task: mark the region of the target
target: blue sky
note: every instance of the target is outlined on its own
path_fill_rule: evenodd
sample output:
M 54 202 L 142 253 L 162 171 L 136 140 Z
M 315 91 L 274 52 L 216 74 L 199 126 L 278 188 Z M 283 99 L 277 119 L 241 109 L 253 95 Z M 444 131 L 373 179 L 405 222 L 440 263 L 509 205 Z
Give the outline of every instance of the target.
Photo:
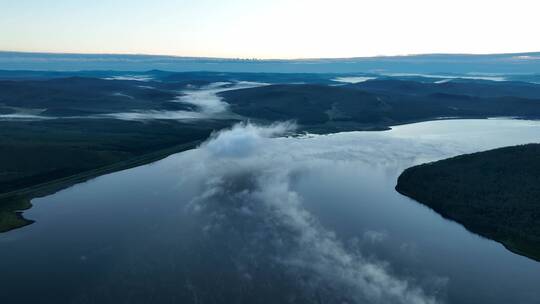
M 139 0 L 53 0 L 0 0 L 0 50 L 91 53 L 164 54 L 168 55 L 255 58 L 298 58 L 343 57 L 430 53 L 490 53 L 540 51 L 540 41 L 537 37 L 538 24 L 537 13 L 540 7 L 536 0 L 491 1 L 483 0 L 408 0 L 339 0 L 329 1 L 317 0 L 273 1 L 209 0 L 186 1 L 162 0 L 149 1 Z

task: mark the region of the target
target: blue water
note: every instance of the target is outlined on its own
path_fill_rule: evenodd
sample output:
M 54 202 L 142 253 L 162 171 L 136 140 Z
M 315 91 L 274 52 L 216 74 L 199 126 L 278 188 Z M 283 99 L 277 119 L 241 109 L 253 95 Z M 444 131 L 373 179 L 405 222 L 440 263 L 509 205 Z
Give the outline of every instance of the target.
M 373 303 L 539 303 L 540 263 L 512 253 L 499 244 L 476 235 L 394 190 L 397 178 L 404 169 L 413 165 L 461 154 L 504 146 L 540 141 L 540 122 L 504 119 L 488 120 L 446 120 L 405 125 L 381 132 L 355 132 L 297 137 L 271 137 L 280 130 L 243 126 L 221 134 L 198 149 L 177 154 L 152 164 L 103 176 L 33 201 L 34 207 L 24 214 L 36 224 L 0 235 L 0 293 L 3 303 Z

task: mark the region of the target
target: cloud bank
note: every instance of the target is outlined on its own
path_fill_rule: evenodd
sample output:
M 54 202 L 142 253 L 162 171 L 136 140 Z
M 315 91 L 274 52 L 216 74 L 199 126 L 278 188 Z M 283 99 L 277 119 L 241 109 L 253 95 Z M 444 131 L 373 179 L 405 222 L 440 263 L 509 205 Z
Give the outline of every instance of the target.
M 204 144 L 203 148 L 209 151 L 214 157 L 243 157 L 252 156 L 257 150 L 263 146 L 265 139 L 281 135 L 284 135 L 296 129 L 296 125 L 291 122 L 286 122 L 282 123 L 277 123 L 264 127 L 259 126 L 248 123 L 240 123 L 232 127 L 231 129 L 224 132 L 219 132 L 211 136 L 211 139 Z
M 181 95 L 171 102 L 183 103 L 195 106 L 196 110 L 192 111 L 178 110 L 179 111 L 160 110 L 140 111 L 113 113 L 102 115 L 103 116 L 127 120 L 167 119 L 178 120 L 216 119 L 223 119 L 238 118 L 238 115 L 230 112 L 228 103 L 224 102 L 218 93 L 230 90 L 250 88 L 267 85 L 265 83 L 249 82 L 240 81 L 235 83 L 227 82 L 217 82 L 195 89 L 184 90 Z
M 236 125 L 232 129 L 215 134 L 210 140 L 201 146 L 199 151 L 205 159 L 202 168 L 208 177 L 203 184 L 201 194 L 192 200 L 188 208 L 194 214 L 204 216 L 206 220 L 203 230 L 208 236 L 222 239 L 227 238 L 237 254 L 237 267 L 244 277 L 256 280 L 255 270 L 261 267 L 273 269 L 286 275 L 292 286 L 295 299 L 308 302 L 351 303 L 374 303 L 429 304 L 439 303 L 436 294 L 445 288 L 446 280 L 434 277 L 434 286 L 424 286 L 416 278 L 402 277 L 394 273 L 389 263 L 364 254 L 360 249 L 344 245 L 335 232 L 321 225 L 317 218 L 305 208 L 303 197 L 290 186 L 301 170 L 292 154 L 284 155 L 263 153 L 265 149 L 271 146 L 275 136 L 286 134 L 294 129 L 294 124 L 284 123 L 263 127 L 247 123 Z M 367 232 L 364 237 L 374 242 L 383 242 L 387 236 L 383 233 Z

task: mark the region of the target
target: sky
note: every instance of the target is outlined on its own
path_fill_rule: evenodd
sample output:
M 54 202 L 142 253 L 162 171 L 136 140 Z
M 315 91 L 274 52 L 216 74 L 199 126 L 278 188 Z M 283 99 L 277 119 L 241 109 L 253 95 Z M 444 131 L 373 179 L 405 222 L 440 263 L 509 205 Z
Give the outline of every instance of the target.
M 540 41 L 538 37 L 540 2 L 536 0 L 515 0 L 509 1 L 489 0 L 287 0 L 97 0 L 0 0 L 0 50 L 15 51 L 79 53 L 148 54 L 206 57 L 282 59 L 311 58 L 331 58 L 434 53 L 500 53 L 540 51 Z

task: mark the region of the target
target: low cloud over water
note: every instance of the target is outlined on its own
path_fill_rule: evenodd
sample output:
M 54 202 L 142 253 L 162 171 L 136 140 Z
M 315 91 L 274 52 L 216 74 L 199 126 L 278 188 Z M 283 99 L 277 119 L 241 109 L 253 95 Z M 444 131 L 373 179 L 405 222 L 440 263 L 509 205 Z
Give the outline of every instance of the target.
M 439 303 L 436 294 L 445 287 L 446 279 L 433 278 L 431 286 L 424 286 L 415 278 L 402 277 L 394 273 L 390 264 L 373 256 L 366 257 L 361 250 L 344 244 L 333 231 L 325 228 L 305 206 L 303 196 L 290 186 L 302 169 L 302 160 L 294 163 L 295 154 L 268 153 L 272 148 L 272 137 L 286 134 L 295 128 L 293 123 L 282 123 L 265 127 L 248 124 L 242 124 L 216 134 L 199 149 L 204 155 L 204 171 L 208 176 L 201 192 L 189 205 L 189 209 L 196 214 L 203 214 L 209 219 L 203 230 L 207 234 L 246 241 L 237 243 L 239 254 L 253 255 L 255 259 L 265 260 L 272 265 L 265 266 L 284 270 L 298 290 L 302 290 L 302 296 L 314 301 L 318 298 L 335 303 Z M 254 268 L 246 257 L 239 256 L 238 268 L 243 270 L 245 276 L 253 279 L 254 274 L 249 271 Z M 374 242 L 383 242 L 386 236 L 383 232 L 366 232 L 366 238 Z

